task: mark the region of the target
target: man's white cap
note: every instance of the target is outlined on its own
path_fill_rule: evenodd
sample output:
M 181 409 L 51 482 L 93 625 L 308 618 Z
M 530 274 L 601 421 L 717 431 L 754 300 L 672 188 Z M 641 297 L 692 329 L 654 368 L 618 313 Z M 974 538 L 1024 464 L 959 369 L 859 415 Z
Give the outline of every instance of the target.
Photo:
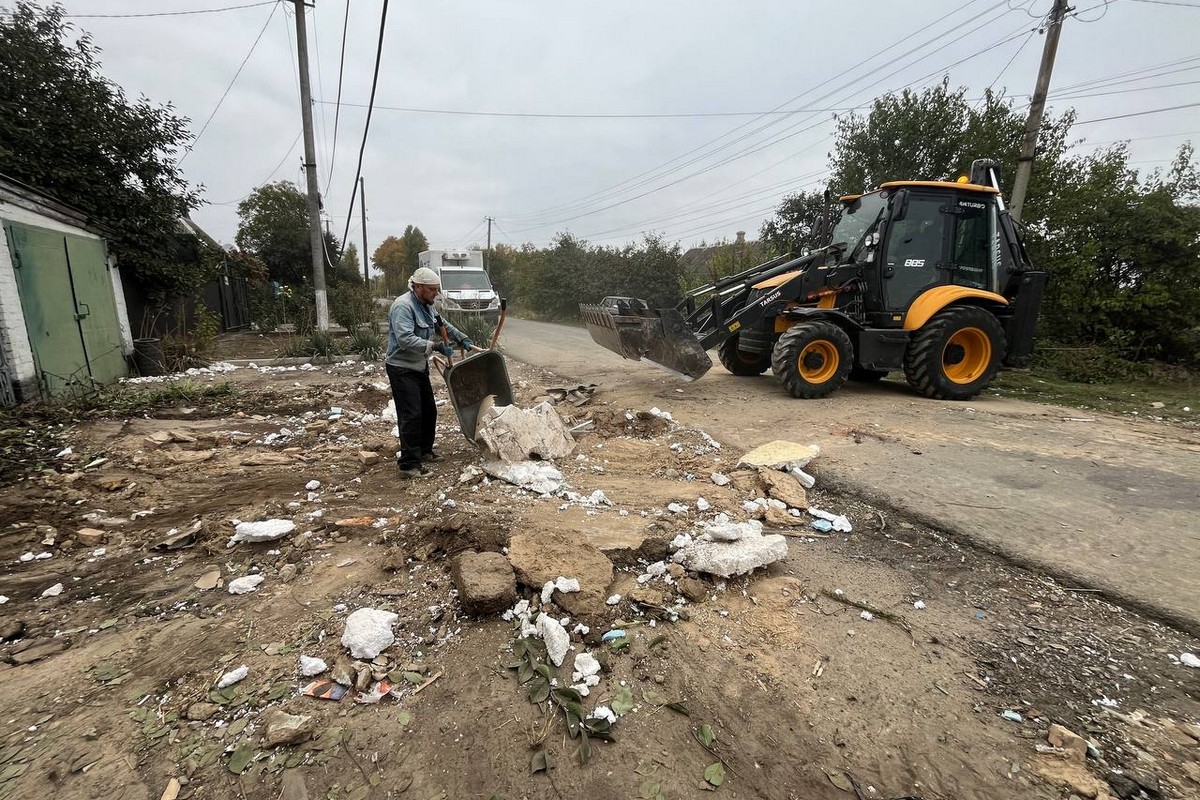
M 437 273 L 428 267 L 419 267 L 412 275 L 410 279 L 410 284 L 431 285 L 440 285 L 440 279 Z

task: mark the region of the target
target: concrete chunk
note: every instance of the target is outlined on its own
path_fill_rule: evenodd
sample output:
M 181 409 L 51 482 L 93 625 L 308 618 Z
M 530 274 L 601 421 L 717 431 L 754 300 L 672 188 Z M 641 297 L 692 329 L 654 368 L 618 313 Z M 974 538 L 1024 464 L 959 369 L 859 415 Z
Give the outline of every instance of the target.
M 505 557 L 499 553 L 489 552 L 482 553 L 466 551 L 453 561 L 451 573 L 463 608 L 467 613 L 483 615 L 499 613 L 513 605 L 517 600 L 514 570 Z
M 787 540 L 779 534 L 763 535 L 757 531 L 748 531 L 735 541 L 710 541 L 698 539 L 674 553 L 673 559 L 690 570 L 727 578 L 748 573 L 755 569 L 785 558 L 787 554 Z
M 542 403 L 528 410 L 513 406 L 493 406 L 481 414 L 476 434 L 477 438 L 497 459 L 509 463 L 521 462 L 536 457 L 546 460 L 560 459 L 570 454 L 575 449 L 575 441 L 564 421 L 548 403 Z

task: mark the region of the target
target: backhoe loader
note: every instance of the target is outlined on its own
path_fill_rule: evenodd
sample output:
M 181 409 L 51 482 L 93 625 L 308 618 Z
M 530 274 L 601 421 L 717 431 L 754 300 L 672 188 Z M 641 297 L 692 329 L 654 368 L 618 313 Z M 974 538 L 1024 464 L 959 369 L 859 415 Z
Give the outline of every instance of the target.
M 978 159 L 960 182 L 893 181 L 865 194 L 840 197 L 841 211 L 825 246 L 799 258 L 785 255 L 693 291 L 674 309 L 654 309 L 635 298 L 610 297 L 595 305 L 581 305 L 581 313 L 594 341 L 626 358 L 643 360 L 689 380 L 701 377 L 713 365 L 707 351 L 715 347 L 722 365 L 736 376 L 758 376 L 769 368 L 794 398 L 823 398 L 850 380 L 873 381 L 899 370 L 919 393 L 935 399 L 966 400 L 986 389 L 1002 365 L 1019 366 L 1032 354 L 1037 317 L 1048 274 L 1033 267 L 1002 198 L 996 162 Z

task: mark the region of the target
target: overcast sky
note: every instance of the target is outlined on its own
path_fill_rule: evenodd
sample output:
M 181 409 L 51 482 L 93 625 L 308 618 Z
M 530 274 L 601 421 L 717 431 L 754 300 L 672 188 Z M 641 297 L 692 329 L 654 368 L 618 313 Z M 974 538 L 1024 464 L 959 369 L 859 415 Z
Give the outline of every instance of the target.
M 975 98 L 990 84 L 1020 96 L 1032 92 L 1044 37 L 1035 30 L 1052 0 L 858 0 L 604 0 L 393 0 L 389 4 L 375 108 L 363 161 L 370 247 L 415 223 L 437 248 L 485 242 L 485 216 L 494 216 L 493 242 L 544 244 L 563 229 L 602 244 L 624 244 L 652 230 L 686 246 L 755 231 L 787 192 L 822 186 L 836 110 L 859 106 L 889 90 L 930 85 L 946 74 Z M 232 243 L 237 227 L 236 202 L 267 179 L 303 182 L 293 2 L 182 16 L 71 18 L 99 44 L 104 73 L 130 93 L 173 104 L 199 134 L 246 57 L 246 64 L 182 167 L 188 180 L 204 186 L 208 205 L 193 214 L 198 223 L 223 243 Z M 1200 0 L 1075 0 L 1076 14 L 1065 23 L 1051 86 L 1053 111 L 1074 105 L 1083 121 L 1200 102 Z M 333 146 L 344 1 L 318 0 L 308 13 L 318 161 L 326 213 L 339 237 L 345 228 L 370 89 L 383 0 L 350 0 L 341 107 Z M 1182 142 L 1200 138 L 1200 106 L 1080 125 L 1074 130 L 1090 147 L 1129 137 L 1134 166 L 1147 170 L 1166 165 Z M 64 0 L 68 15 L 160 13 L 245 5 L 257 0 Z M 819 109 L 784 115 L 638 117 Z M 357 208 L 349 237 L 362 248 Z M 602 118 L 519 116 L 511 115 L 607 115 Z M 492 116 L 430 112 L 489 112 Z

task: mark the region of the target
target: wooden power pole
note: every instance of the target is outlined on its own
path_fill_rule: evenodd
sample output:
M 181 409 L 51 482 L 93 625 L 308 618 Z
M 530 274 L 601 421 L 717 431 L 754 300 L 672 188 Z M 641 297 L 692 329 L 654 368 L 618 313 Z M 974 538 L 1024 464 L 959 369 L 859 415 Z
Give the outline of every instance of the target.
M 323 236 L 320 219 L 320 201 L 316 162 L 305 14 L 305 0 L 293 0 L 295 9 L 298 64 L 302 114 L 305 166 L 309 212 L 310 244 L 318 331 L 329 331 L 329 315 L 324 266 L 325 262 Z
M 1057 50 L 1062 24 L 1068 8 L 1068 0 L 1055 0 L 1049 16 L 1041 62 L 1027 120 L 1011 196 L 1010 215 L 1015 220 L 1020 220 L 1035 157 L 1037 140 Z
M 363 255 L 363 271 L 365 288 L 370 292 L 370 281 L 367 245 L 366 208 L 365 199 L 365 180 L 361 175 L 359 178 L 360 202 L 361 225 L 362 231 Z

